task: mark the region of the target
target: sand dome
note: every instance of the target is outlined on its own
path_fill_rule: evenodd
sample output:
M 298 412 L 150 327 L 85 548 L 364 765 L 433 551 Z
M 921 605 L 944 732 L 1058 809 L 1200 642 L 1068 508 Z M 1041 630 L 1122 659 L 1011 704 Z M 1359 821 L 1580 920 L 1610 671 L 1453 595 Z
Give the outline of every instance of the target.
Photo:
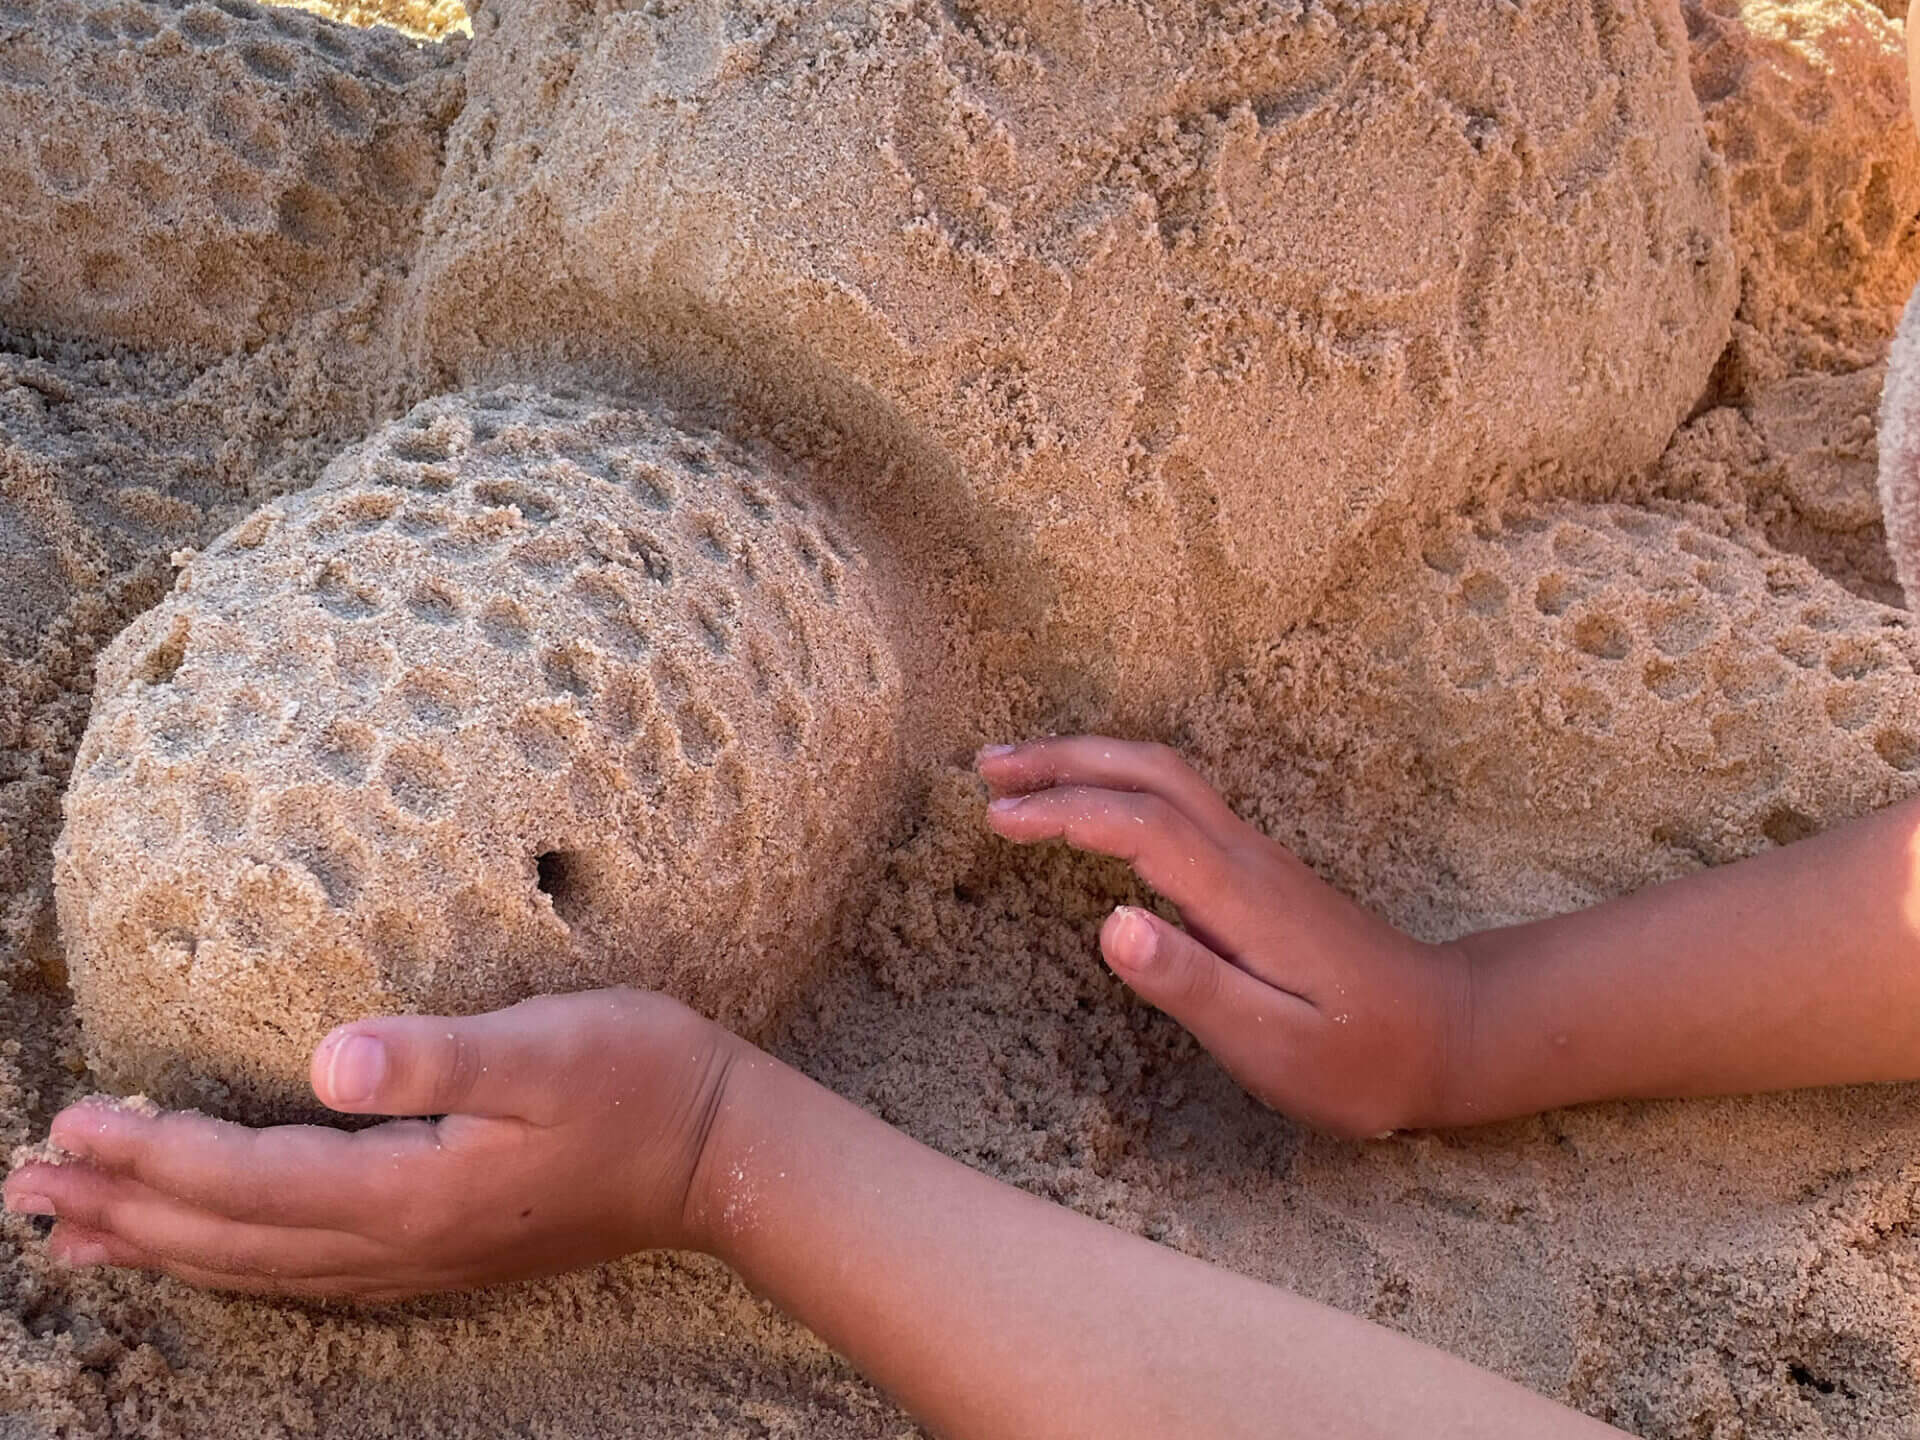
M 805 978 L 876 815 L 901 689 L 862 561 L 831 519 L 746 452 L 644 410 L 514 391 L 431 401 L 335 462 L 314 489 L 262 508 L 184 564 L 173 592 L 102 655 L 93 716 L 74 769 L 55 873 L 60 914 L 91 1057 L 108 1084 L 253 1117 L 302 1109 L 308 1050 L 336 1022 L 393 1009 L 478 1011 L 538 993 L 627 982 L 667 990 L 732 1025 L 752 1030 Z

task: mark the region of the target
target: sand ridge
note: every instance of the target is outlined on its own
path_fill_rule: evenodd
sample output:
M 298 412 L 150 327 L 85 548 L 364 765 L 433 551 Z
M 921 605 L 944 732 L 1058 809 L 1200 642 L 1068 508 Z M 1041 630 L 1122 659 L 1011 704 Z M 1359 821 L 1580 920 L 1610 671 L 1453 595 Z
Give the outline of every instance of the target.
M 603 16 L 540 3 L 475 15 L 475 34 L 395 86 L 395 116 L 425 99 L 438 179 L 417 208 L 317 255 L 312 286 L 257 276 L 224 321 L 134 304 L 107 314 L 75 280 L 53 195 L 36 230 L 1 228 L 0 543 L 21 580 L 0 602 L 1 1141 L 26 1142 L 59 1103 L 91 1088 L 52 915 L 51 849 L 102 646 L 167 592 L 172 551 L 206 544 L 429 396 L 509 380 L 655 396 L 782 455 L 860 538 L 914 720 L 907 806 L 825 966 L 772 1038 L 781 1055 L 938 1147 L 1067 1205 L 1411 1331 L 1645 1434 L 1900 1435 L 1918 1412 L 1910 1089 L 1582 1110 L 1472 1133 L 1352 1147 L 1301 1134 L 1242 1098 L 1175 1028 L 1124 999 L 1091 955 L 1098 918 L 1134 892 L 1111 866 L 992 843 L 959 758 L 975 741 L 1086 724 L 1146 725 L 1187 747 L 1241 808 L 1349 891 L 1426 936 L 1560 908 L 1825 826 L 1912 787 L 1915 659 L 1871 508 L 1873 372 L 1920 259 L 1904 224 L 1920 164 L 1899 106 L 1899 26 L 1860 0 L 1613 6 L 1267 6 L 735 8 Z M 901 1433 L 906 1424 L 836 1361 L 705 1263 L 659 1256 L 520 1291 L 369 1317 L 234 1304 L 142 1280 L 58 1274 L 15 1219 L 0 1222 L 0 1415 L 27 1434 L 394 1434 L 430 1415 L 440 1434 Z M 9 2 L 0 44 L 101 51 L 134 77 L 202 7 L 113 10 L 105 29 Z M 114 166 L 137 156 L 108 113 L 58 105 L 44 84 L 0 82 L 0 105 Z M 204 222 L 202 254 L 275 258 L 296 244 L 261 214 L 250 229 Z M 312 184 L 290 139 L 260 185 Z M 235 5 L 242 44 L 284 23 L 332 29 Z M 238 61 L 216 58 L 225 87 L 267 106 Z

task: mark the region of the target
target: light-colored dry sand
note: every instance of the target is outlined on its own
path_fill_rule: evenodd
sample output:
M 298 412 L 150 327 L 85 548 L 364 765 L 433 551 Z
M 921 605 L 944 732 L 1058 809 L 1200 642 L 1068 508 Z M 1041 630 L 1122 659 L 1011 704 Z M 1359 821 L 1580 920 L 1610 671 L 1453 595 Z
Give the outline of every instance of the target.
M 862 882 L 899 811 L 900 677 L 866 563 L 850 538 L 767 460 L 652 411 L 519 388 L 431 400 L 331 465 L 314 486 L 255 512 L 199 554 L 178 553 L 175 589 L 98 656 L 91 719 L 69 783 L 55 869 L 60 937 L 98 1078 L 112 1088 L 255 1120 L 325 1118 L 307 1086 L 308 1056 L 335 1024 L 399 1010 L 474 1014 L 541 994 L 625 983 L 666 990 L 734 1029 L 756 1034 L 819 966 L 838 907 Z
M 52 902 L 53 848 L 100 649 L 174 584 L 168 557 L 315 483 L 330 460 L 433 394 L 515 381 L 662 400 L 786 461 L 858 538 L 899 665 L 906 799 L 821 968 L 772 1035 L 780 1054 L 919 1137 L 1041 1195 L 1425 1337 L 1635 1430 L 1661 1436 L 1920 1435 L 1920 1122 L 1913 1088 L 1586 1109 L 1472 1133 L 1351 1146 L 1308 1136 L 1251 1105 L 1174 1027 L 1126 1000 L 1094 959 L 1094 927 L 1131 890 L 1116 868 L 1067 855 L 1015 854 L 983 834 L 963 757 L 977 741 L 1094 724 L 1148 729 L 1184 744 L 1238 805 L 1348 890 L 1425 936 L 1551 911 L 1793 839 L 1910 790 L 1920 774 L 1920 675 L 1875 504 L 1873 425 L 1884 346 L 1919 267 L 1920 160 L 1902 100 L 1899 21 L 1862 0 L 1366 5 L 690 5 L 602 15 L 539 0 L 477 12 L 474 39 L 431 51 L 252 6 L 0 0 L 0 470 L 0 1144 L 30 1140 L 62 1101 L 91 1087 Z M 374 1317 L 230 1303 L 144 1280 L 59 1274 L 15 1219 L 0 1222 L 0 1435 L 899 1435 L 908 1423 L 814 1343 L 704 1262 L 649 1257 L 545 1286 Z M 796 812 L 773 785 L 756 794 L 777 826 Z

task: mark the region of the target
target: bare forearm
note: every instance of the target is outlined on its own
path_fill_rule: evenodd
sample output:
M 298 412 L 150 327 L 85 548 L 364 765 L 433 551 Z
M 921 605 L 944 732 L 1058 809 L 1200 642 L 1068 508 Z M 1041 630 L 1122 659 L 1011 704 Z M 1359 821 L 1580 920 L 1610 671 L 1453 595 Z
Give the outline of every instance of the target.
M 1920 802 L 1908 801 L 1810 840 L 1570 915 L 1469 937 L 1463 943 L 1473 974 L 1472 1030 L 1461 1042 L 1458 1080 L 1437 1123 L 1469 1123 L 1603 1098 L 1693 1096 L 1920 1077 L 1920 932 L 1914 845 L 1920 830 Z
M 826 1339 L 936 1431 L 952 1437 L 1055 1436 L 1598 1436 L 1618 1433 L 1451 1357 L 1346 1315 L 1111 1229 L 1013 1189 L 928 1150 L 775 1062 L 754 1056 L 736 1071 L 705 1178 L 713 1248 L 751 1284 Z

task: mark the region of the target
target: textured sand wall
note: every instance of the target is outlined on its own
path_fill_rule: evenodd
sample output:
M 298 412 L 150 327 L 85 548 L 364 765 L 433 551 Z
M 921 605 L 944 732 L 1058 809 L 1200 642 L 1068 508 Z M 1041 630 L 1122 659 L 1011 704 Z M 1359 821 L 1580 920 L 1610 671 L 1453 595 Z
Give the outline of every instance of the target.
M 501 346 L 614 357 L 670 373 L 800 433 L 825 426 L 848 479 L 909 546 L 930 523 L 972 545 L 1004 598 L 997 629 L 1058 694 L 1079 691 L 1094 714 L 1166 701 L 1191 683 L 1194 662 L 1231 663 L 1308 609 L 1338 544 L 1411 500 L 1439 504 L 1504 470 L 1610 477 L 1648 463 L 1703 390 L 1735 302 L 1723 184 L 1696 115 L 1678 6 L 1441 4 L 1263 7 L 894 4 L 847 11 L 688 4 L 663 20 L 534 4 L 483 14 L 422 269 L 422 361 L 463 375 L 499 366 Z

